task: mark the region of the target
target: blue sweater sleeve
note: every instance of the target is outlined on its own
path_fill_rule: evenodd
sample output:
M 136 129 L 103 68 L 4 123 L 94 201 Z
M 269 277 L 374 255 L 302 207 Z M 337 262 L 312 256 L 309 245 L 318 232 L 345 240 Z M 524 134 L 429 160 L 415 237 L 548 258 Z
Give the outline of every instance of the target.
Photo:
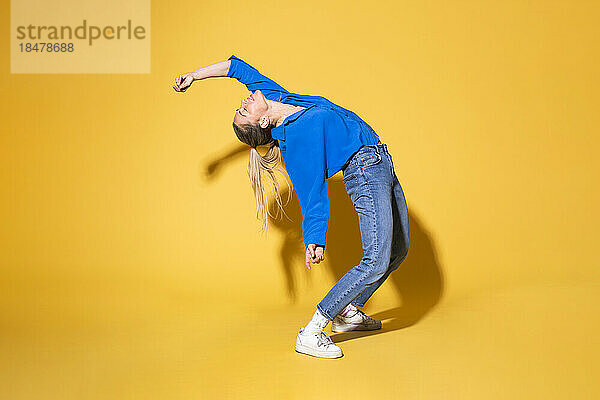
M 231 55 L 228 60 L 230 60 L 230 65 L 227 76 L 236 79 L 247 87 L 248 90 L 253 92 L 259 89 L 267 99 L 275 101 L 279 99 L 281 95 L 289 92 L 281 86 L 269 78 L 263 75 L 255 68 L 234 55 Z
M 303 239 L 306 247 L 312 243 L 325 247 L 329 216 L 329 201 L 326 174 L 325 132 L 322 124 L 317 123 L 308 131 L 294 140 L 294 146 L 301 146 L 304 151 L 295 152 L 294 157 L 288 157 L 285 161 L 286 169 L 296 192 L 301 208 L 303 219 L 302 223 Z

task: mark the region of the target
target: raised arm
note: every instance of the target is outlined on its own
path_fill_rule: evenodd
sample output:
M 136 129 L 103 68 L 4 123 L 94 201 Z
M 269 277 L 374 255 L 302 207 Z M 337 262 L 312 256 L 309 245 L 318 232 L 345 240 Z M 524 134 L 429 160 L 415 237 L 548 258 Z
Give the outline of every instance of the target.
M 201 80 L 206 78 L 215 77 L 226 77 L 230 67 L 231 62 L 229 60 L 225 60 L 201 68 L 191 73 L 195 80 Z
M 248 90 L 253 92 L 259 89 L 267 99 L 274 100 L 278 100 L 281 95 L 290 93 L 280 85 L 260 72 L 254 67 L 232 54 L 228 59 L 231 63 L 227 76 L 236 79 L 247 87 Z
M 228 58 L 228 60 L 222 61 L 203 67 L 192 72 L 182 74 L 176 77 L 173 87 L 177 92 L 185 92 L 194 81 L 200 80 L 212 77 L 227 77 L 231 62 Z
M 172 87 L 177 91 L 184 92 L 194 81 L 212 77 L 227 77 L 234 78 L 245 85 L 249 91 L 261 90 L 266 98 L 272 100 L 278 100 L 284 94 L 290 93 L 276 82 L 262 74 L 254 67 L 232 54 L 227 60 L 212 64 L 189 73 L 180 75 L 176 79 L 176 84 Z

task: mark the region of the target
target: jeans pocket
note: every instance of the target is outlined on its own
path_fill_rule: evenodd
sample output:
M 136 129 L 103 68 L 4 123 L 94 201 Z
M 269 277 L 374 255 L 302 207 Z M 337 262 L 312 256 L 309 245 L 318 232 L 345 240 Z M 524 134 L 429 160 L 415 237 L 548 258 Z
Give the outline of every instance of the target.
M 346 187 L 347 189 L 349 184 L 353 184 L 360 174 L 360 172 L 356 166 L 353 166 L 344 171 L 342 180 Z
M 369 151 L 360 155 L 359 160 L 359 166 L 364 169 L 378 164 L 382 161 L 382 157 L 380 153 L 376 151 Z

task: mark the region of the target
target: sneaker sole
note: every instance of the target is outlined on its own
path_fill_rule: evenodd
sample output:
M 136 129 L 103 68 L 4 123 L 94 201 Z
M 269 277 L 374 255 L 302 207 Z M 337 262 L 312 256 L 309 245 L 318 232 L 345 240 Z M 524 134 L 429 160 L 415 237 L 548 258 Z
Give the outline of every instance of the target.
M 299 353 L 308 355 L 319 358 L 325 358 L 332 359 L 339 358 L 343 356 L 343 352 L 337 353 L 324 353 L 316 352 L 312 349 L 306 346 L 300 344 L 296 344 L 295 347 L 295 351 Z
M 332 332 L 341 333 L 341 332 L 358 331 L 367 331 L 378 330 L 382 328 L 382 324 L 370 326 L 361 325 L 347 324 L 340 324 L 338 325 L 332 325 L 332 329 L 331 327 Z

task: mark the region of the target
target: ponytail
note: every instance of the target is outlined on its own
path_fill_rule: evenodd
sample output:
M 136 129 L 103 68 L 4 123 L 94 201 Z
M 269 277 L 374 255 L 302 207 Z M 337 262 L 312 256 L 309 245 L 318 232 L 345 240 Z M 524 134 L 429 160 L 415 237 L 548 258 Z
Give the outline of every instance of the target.
M 278 181 L 275 175 L 276 171 L 282 172 L 278 165 L 282 160 L 281 151 L 276 140 L 274 140 L 268 144 L 270 146 L 266 154 L 262 156 L 255 146 L 250 148 L 249 160 L 247 168 L 247 172 L 254 192 L 255 198 L 257 218 L 262 221 L 261 231 L 265 231 L 268 227 L 268 217 L 277 218 L 280 210 L 287 218 L 281 198 L 278 185 Z M 265 187 L 265 179 L 270 185 L 273 196 L 278 208 L 275 217 L 271 212 Z M 285 204 L 288 203 L 291 197 L 291 189 L 290 184 L 285 176 L 284 176 L 288 189 L 288 197 Z

